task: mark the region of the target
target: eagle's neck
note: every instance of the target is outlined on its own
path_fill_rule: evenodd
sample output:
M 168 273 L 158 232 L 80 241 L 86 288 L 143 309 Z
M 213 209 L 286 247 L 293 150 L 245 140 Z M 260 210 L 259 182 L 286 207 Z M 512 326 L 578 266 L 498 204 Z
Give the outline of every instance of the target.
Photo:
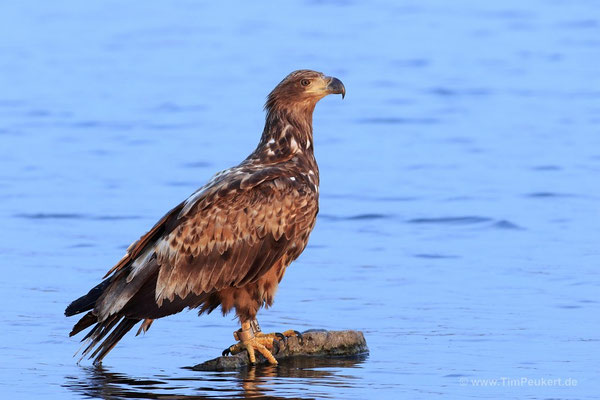
M 295 157 L 306 158 L 316 165 L 314 161 L 312 126 L 312 115 L 314 108 L 314 104 L 310 107 L 297 107 L 292 109 L 276 107 L 268 108 L 266 118 L 265 125 L 260 142 L 252 157 L 256 157 L 270 163 L 275 163 L 289 160 Z

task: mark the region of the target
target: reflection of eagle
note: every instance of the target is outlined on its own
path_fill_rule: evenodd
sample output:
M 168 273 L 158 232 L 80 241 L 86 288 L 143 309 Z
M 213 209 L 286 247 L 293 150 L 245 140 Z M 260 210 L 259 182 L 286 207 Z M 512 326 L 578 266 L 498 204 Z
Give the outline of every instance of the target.
M 339 80 L 310 70 L 300 70 L 290 74 L 269 94 L 266 105 L 266 124 L 259 144 L 254 152 L 239 165 L 216 174 L 211 181 L 169 212 L 147 233 L 129 247 L 126 254 L 107 274 L 108 278 L 68 306 L 64 314 L 69 316 L 88 311 L 73 328 L 71 336 L 93 325 L 93 329 L 83 338 L 89 343 L 83 353 L 99 363 L 130 329 L 143 320 L 138 332 L 146 331 L 155 319 L 182 311 L 185 307 L 200 308 L 200 313 L 209 312 L 220 306 L 224 314 L 234 308 L 243 328 L 233 334 L 240 342 L 226 350 L 233 353 L 248 350 L 251 361 L 255 360 L 254 349 L 259 350 L 271 363 L 277 363 L 269 351 L 279 334 L 262 334 L 255 318 L 259 308 L 273 303 L 274 295 L 288 265 L 300 255 L 306 245 L 318 211 L 318 169 L 313 153 L 312 116 L 315 105 L 321 98 L 332 93 L 345 95 L 345 88 Z M 292 335 L 294 331 L 286 331 L 285 336 Z

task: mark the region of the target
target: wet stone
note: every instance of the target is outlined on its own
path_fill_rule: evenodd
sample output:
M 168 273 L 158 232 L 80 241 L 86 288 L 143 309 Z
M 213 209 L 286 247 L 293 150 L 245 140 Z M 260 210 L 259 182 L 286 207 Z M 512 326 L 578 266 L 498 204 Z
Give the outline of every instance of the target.
M 341 331 L 309 330 L 302 333 L 302 341 L 297 337 L 290 337 L 285 344 L 281 341 L 279 352 L 273 356 L 280 362 L 290 358 L 302 356 L 321 357 L 334 357 L 355 356 L 368 353 L 368 348 L 363 333 L 359 331 L 349 330 Z M 222 356 L 196 365 L 192 367 L 193 370 L 202 371 L 223 371 L 240 369 L 249 366 L 248 354 L 245 351 L 232 356 Z M 256 364 L 267 364 L 267 360 L 256 351 L 257 360 Z

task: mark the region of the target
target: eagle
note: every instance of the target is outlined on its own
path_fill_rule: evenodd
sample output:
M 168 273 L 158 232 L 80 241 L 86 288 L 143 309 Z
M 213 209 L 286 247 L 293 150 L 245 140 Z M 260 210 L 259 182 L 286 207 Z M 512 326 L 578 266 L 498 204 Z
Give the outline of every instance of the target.
M 314 153 L 312 118 L 317 101 L 330 94 L 340 94 L 344 98 L 346 89 L 340 80 L 312 70 L 299 70 L 291 73 L 281 81 L 267 97 L 265 126 L 259 143 L 255 150 L 237 166 L 217 173 L 209 182 L 163 216 L 147 233 L 130 245 L 122 259 L 111 268 L 100 283 L 83 296 L 73 301 L 65 310 L 65 316 L 71 316 L 86 312 L 73 327 L 70 337 L 92 327 L 82 340 L 82 359 L 88 355 L 97 365 L 128 332 L 139 323 L 138 335 L 148 330 L 154 320 L 177 313 L 186 308 L 199 310 L 199 315 L 211 312 L 220 307 L 224 316 L 233 309 L 242 327 L 233 333 L 237 343 L 224 350 L 224 355 L 247 351 L 251 364 L 256 362 L 255 350 L 273 364 L 278 364 L 271 352 L 278 347 L 279 341 L 300 333 L 290 330 L 280 333 L 262 333 L 256 317 L 260 308 L 272 305 L 277 288 L 287 268 L 305 249 L 318 212 L 319 172 Z

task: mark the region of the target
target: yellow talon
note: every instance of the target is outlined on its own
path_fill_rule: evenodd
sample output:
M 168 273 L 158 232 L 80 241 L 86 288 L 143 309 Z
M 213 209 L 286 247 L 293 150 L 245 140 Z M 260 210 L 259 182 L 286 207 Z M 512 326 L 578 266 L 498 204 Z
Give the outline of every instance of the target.
M 242 328 L 234 333 L 234 338 L 239 342 L 223 351 L 223 356 L 230 354 L 234 355 L 243 351 L 247 351 L 250 363 L 255 365 L 256 361 L 256 351 L 263 355 L 271 365 L 275 365 L 279 364 L 271 352 L 275 349 L 279 353 L 279 345 L 280 341 L 286 344 L 289 337 L 297 337 L 302 344 L 302 334 L 295 330 L 288 330 L 282 333 L 265 333 L 261 332 L 257 320 L 250 321 L 246 321 L 242 323 Z
M 250 363 L 253 364 L 254 364 L 256 363 L 256 359 L 254 349 L 250 341 L 248 341 L 243 343 L 246 350 L 247 350 Z
M 268 335 L 261 335 L 258 330 L 255 337 L 254 330 L 249 322 L 242 322 L 242 328 L 234 333 L 234 337 L 238 342 L 238 343 L 230 347 L 223 352 L 223 356 L 230 352 L 233 355 L 246 350 L 251 364 L 256 364 L 256 358 L 255 349 L 266 358 L 270 364 L 276 365 L 277 361 L 271 353 L 271 351 L 274 347 L 274 338 Z
M 274 348 L 273 343 L 273 339 L 269 337 L 256 337 L 243 341 L 229 347 L 224 353 L 224 355 L 228 352 L 234 355 L 247 350 L 250 363 L 255 364 L 256 360 L 255 349 L 266 358 L 268 362 L 274 365 L 278 364 L 277 360 L 275 359 L 270 350 Z

